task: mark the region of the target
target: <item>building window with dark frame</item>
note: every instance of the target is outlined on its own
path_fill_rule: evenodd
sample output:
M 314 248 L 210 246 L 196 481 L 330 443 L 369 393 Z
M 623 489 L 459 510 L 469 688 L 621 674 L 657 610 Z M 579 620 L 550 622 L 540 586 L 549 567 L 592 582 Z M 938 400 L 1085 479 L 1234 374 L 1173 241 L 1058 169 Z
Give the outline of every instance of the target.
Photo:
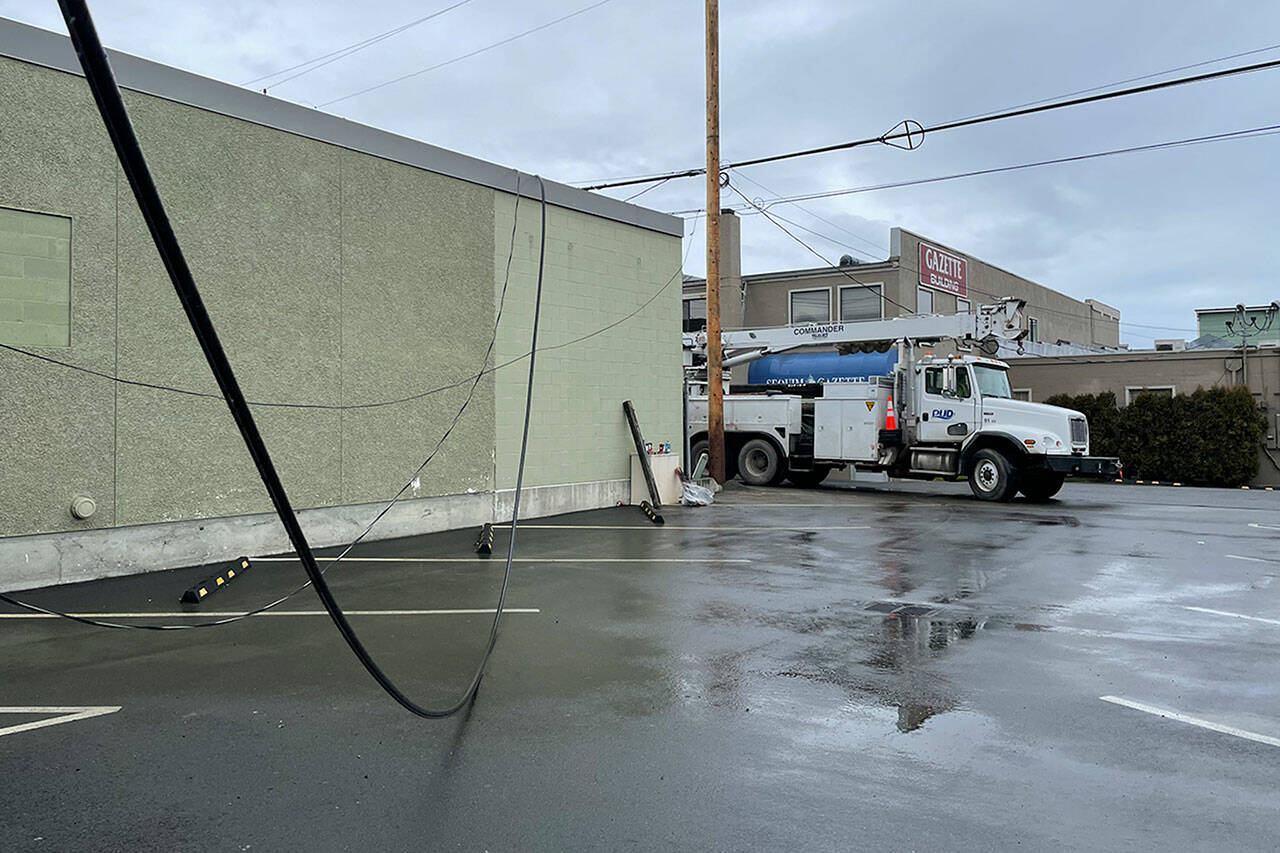
M 867 284 L 865 285 L 847 285 L 839 287 L 839 321 L 846 322 L 882 319 L 882 284 Z
M 831 321 L 831 292 L 829 288 L 801 290 L 791 291 L 789 295 L 789 324 L 793 325 L 809 323 L 825 323 Z
M 969 313 L 971 310 L 971 304 L 970 300 L 958 297 L 956 298 L 956 313 Z
M 682 299 L 682 332 L 697 332 L 706 328 L 706 302 L 705 298 Z
M 917 294 L 917 313 L 923 315 L 934 314 L 934 305 L 933 292 L 923 287 L 918 287 Z

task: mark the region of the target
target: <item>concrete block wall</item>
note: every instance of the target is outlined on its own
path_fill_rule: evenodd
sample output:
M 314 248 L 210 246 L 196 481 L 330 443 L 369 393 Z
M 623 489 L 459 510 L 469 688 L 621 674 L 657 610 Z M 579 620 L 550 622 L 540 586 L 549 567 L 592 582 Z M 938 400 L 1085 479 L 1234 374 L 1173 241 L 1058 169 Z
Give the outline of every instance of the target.
M 70 267 L 71 219 L 41 213 L 0 208 L 0 342 L 21 346 L 69 346 L 70 322 Z

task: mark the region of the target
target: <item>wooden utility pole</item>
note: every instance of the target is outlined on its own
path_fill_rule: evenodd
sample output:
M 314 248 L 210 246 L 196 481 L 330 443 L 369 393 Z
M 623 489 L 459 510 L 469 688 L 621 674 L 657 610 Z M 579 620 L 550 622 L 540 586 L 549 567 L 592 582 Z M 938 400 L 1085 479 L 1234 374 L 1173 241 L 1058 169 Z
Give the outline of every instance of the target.
M 720 243 L 719 95 L 718 88 L 718 0 L 706 0 L 706 184 L 707 190 L 706 273 L 707 365 L 708 395 L 708 466 L 710 475 L 720 484 L 724 484 L 726 468 L 724 433 L 719 269 Z

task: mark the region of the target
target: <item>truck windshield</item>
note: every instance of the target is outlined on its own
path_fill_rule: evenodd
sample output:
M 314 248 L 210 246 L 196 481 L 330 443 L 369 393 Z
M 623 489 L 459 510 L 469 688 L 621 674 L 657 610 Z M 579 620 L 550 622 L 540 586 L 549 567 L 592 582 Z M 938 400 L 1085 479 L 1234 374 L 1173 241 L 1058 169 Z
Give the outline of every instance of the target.
M 977 385 L 983 397 L 1013 398 L 1007 374 L 1004 369 L 974 364 L 974 371 Z

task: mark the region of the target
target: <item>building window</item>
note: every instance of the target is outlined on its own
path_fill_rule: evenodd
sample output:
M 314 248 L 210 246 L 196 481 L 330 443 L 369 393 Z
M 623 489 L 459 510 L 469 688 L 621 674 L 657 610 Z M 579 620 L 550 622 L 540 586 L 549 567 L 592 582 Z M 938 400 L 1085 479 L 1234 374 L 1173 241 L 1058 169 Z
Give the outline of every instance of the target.
M 1038 319 L 1033 317 L 1028 317 L 1028 334 L 1027 339 L 1032 342 L 1040 342 L 1040 337 L 1038 327 Z
M 839 287 L 839 320 L 843 322 L 866 320 L 877 320 L 882 318 L 882 286 L 878 284 L 843 286 Z
M 809 290 L 798 290 L 790 292 L 790 324 L 817 323 L 829 322 L 831 318 L 831 292 L 829 288 Z
M 70 346 L 70 281 L 71 219 L 60 216 L 0 208 L 0 342 L 17 346 Z
M 1028 402 L 1032 402 L 1032 389 L 1028 388 L 1013 388 L 1012 391 L 1013 399 L 1020 400 Z
M 1126 386 L 1125 391 L 1125 401 L 1127 405 L 1131 404 L 1137 397 L 1143 394 L 1151 394 L 1168 398 L 1172 398 L 1176 393 L 1176 386 Z
M 922 287 L 918 287 L 917 296 L 917 314 L 932 314 L 934 310 L 933 292 Z
M 956 313 L 967 313 L 971 311 L 971 304 L 969 300 L 956 297 Z
M 706 298 L 685 298 L 683 302 L 683 319 L 682 332 L 697 332 L 706 328 Z

